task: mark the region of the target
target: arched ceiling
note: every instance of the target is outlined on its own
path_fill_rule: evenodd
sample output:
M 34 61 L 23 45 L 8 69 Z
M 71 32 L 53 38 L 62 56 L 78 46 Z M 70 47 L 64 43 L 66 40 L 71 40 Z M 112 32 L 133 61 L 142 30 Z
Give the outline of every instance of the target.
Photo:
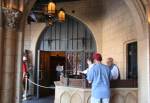
M 27 4 L 33 4 L 31 3 L 42 4 L 46 4 L 51 0 L 26 0 L 28 1 Z M 137 2 L 141 3 L 144 7 L 145 9 L 148 4 L 150 9 L 150 0 L 133 0 L 133 2 Z M 83 0 L 52 0 L 55 2 L 67 2 L 80 1 L 85 1 Z M 85 0 L 87 1 L 91 1 L 96 3 L 98 3 L 94 1 L 100 1 L 102 0 Z M 100 3 L 101 2 L 99 2 L 99 3 Z
M 143 8 L 143 12 L 144 12 L 144 14 L 146 14 L 147 5 L 149 5 L 150 3 L 149 2 L 150 2 L 150 0 L 131 0 L 131 2 L 133 2 L 137 6 L 138 5 L 139 7 L 138 8 Z M 27 15 L 23 17 L 27 17 L 28 14 L 29 14 L 30 11 L 33 6 L 37 2 L 37 0 L 28 0 L 28 2 L 26 3 L 26 7 L 25 8 L 27 9 L 24 11 L 25 12 L 24 15 Z M 91 4 L 91 2 L 97 1 L 96 3 L 102 3 L 100 2 L 101 0 L 79 0 L 79 3 L 81 1 L 82 2 L 82 1 L 89 1 L 90 4 Z M 61 1 L 70 1 L 71 3 L 72 1 L 76 1 L 76 0 L 56 0 L 58 1 L 61 2 Z M 45 1 L 45 2 L 49 0 L 38 0 L 40 2 L 40 1 Z M 26 19 L 26 18 L 23 18 Z M 99 5 L 99 6 L 101 6 Z M 125 0 L 126 1 L 126 0 Z M 129 1 L 130 1 L 130 0 Z M 99 1 L 99 2 L 98 2 Z M 98 5 L 97 5 L 98 6 Z M 140 6 L 139 5 L 140 5 Z M 143 6 L 143 7 L 142 7 Z M 149 6 L 150 7 L 150 6 Z M 145 12 L 144 11 L 145 11 Z
M 82 1 L 80 0 L 52 0 L 55 2 L 65 2 L 78 1 Z M 48 0 L 37 0 L 38 3 L 48 3 L 50 1 Z M 148 3 L 150 0 L 139 0 L 143 2 L 143 4 L 148 4 Z M 94 1 L 95 0 L 93 0 L 93 1 Z
M 68 2 L 77 1 L 81 1 L 79 0 L 52 0 L 55 2 Z M 37 0 L 36 2 L 41 4 L 42 3 L 47 3 L 51 0 Z
M 150 0 L 140 0 L 144 3 L 143 4 L 147 5 Z

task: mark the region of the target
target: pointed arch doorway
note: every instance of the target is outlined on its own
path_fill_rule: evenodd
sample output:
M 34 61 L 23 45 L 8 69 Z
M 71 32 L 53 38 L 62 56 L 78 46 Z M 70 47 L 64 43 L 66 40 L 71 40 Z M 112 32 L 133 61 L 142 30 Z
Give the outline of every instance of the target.
M 86 58 L 92 55 L 93 52 L 96 52 L 96 43 L 92 33 L 85 24 L 75 18 L 71 16 L 67 15 L 67 19 L 64 23 L 56 22 L 53 26 L 49 26 L 45 28 L 41 34 L 37 43 L 36 52 L 36 59 L 35 57 L 36 65 L 35 78 L 37 83 L 41 85 L 50 86 L 54 86 L 54 81 L 60 80 L 59 79 L 57 75 L 56 67 L 59 65 L 63 66 L 64 70 L 63 72 L 64 76 L 71 75 L 77 75 L 79 70 L 83 70 L 86 69 Z M 55 89 L 48 89 L 37 87 L 35 91 L 37 96 L 37 97 L 41 97 L 45 96 L 54 95 L 54 93 Z

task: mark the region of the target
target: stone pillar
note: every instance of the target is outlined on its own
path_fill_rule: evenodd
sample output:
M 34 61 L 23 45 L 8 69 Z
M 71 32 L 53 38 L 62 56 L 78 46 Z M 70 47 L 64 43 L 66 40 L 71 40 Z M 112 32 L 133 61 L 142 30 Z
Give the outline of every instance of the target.
M 12 9 L 3 8 L 3 12 L 4 18 L 3 17 L 4 23 L 3 31 L 4 39 L 3 37 L 4 44 L 3 49 L 3 53 L 2 74 L 2 84 L 0 92 L 0 103 L 15 103 L 15 91 L 16 83 L 15 85 L 16 77 L 16 70 L 17 66 L 16 65 L 17 49 L 18 31 L 17 31 L 19 19 L 21 18 L 21 13 L 19 11 Z
M 1 80 L 1 76 L 2 64 L 2 49 L 0 49 L 0 80 Z M 0 48 L 2 48 L 2 27 L 0 25 Z M 1 86 L 1 81 L 0 82 L 0 88 Z
M 2 38 L 3 40 L 2 35 L 2 8 L 0 8 L 0 48 L 2 48 Z M 2 63 L 2 49 L 0 49 L 0 81 L 1 79 L 1 75 Z M 0 82 L 0 88 L 1 86 L 1 80 Z M 1 5 L 3 4 L 0 4 L 0 6 Z M 1 2 L 1 0 L 0 1 Z
M 22 66 L 22 58 L 23 44 L 24 40 L 23 39 L 23 34 L 24 33 L 20 32 L 18 34 L 18 38 L 17 42 L 18 40 L 17 45 L 17 56 L 16 67 L 17 65 L 16 74 L 16 79 L 15 94 L 15 102 L 13 103 L 21 103 L 21 102 L 22 98 L 21 100 L 22 96 L 22 88 L 21 90 L 22 84 L 22 70 L 21 72 L 22 68 L 21 70 Z

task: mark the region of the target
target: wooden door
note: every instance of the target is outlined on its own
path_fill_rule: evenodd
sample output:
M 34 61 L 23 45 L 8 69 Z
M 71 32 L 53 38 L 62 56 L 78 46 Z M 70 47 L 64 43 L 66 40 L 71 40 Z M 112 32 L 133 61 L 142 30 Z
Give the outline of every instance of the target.
M 42 85 L 47 87 L 54 86 L 54 81 L 58 80 L 56 78 L 56 67 L 58 63 L 66 64 L 65 63 L 65 53 L 63 52 L 53 52 L 39 51 L 39 55 L 38 59 L 39 57 L 38 63 L 39 65 L 37 73 L 38 84 Z M 37 92 L 38 90 L 38 97 L 45 97 L 51 95 L 55 94 L 54 93 L 54 89 L 49 89 L 38 87 Z

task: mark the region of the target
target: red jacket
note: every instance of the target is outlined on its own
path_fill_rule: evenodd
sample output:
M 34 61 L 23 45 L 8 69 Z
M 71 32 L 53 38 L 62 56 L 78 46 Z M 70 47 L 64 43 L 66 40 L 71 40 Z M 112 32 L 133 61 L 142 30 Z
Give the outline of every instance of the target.
M 23 73 L 27 73 L 27 65 L 24 63 L 23 62 L 22 71 Z

